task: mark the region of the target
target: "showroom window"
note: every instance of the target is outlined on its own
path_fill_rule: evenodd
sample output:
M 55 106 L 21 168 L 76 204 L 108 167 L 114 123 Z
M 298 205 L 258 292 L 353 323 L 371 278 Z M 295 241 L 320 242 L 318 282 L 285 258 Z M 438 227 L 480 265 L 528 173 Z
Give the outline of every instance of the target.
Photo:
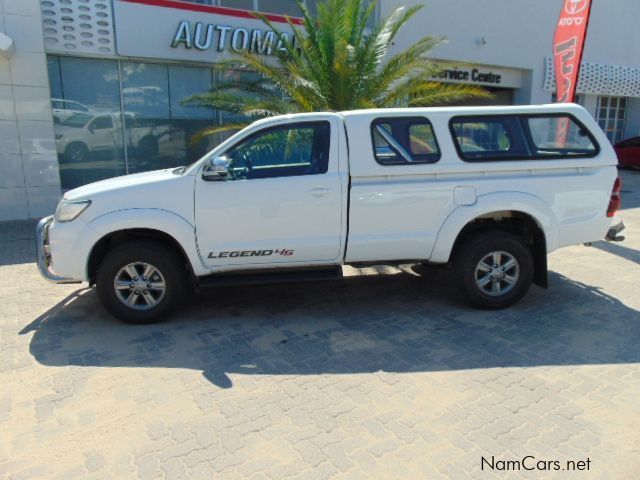
M 600 126 L 606 134 L 609 139 L 613 144 L 623 140 L 625 133 L 627 105 L 627 99 L 622 97 L 599 96 L 596 118 Z
M 191 3 L 216 6 L 258 11 L 268 13 L 293 16 L 301 16 L 295 0 L 181 0 Z M 304 0 L 304 3 L 312 15 L 316 14 L 318 4 L 320 0 Z M 371 2 L 365 2 L 367 5 Z
M 123 175 L 127 172 L 123 148 L 123 132 L 120 121 L 120 86 L 117 61 L 106 60 L 84 59 L 66 57 L 48 57 L 48 64 L 51 87 L 56 146 L 59 158 L 61 184 L 63 189 L 73 188 L 106 178 Z
M 126 174 L 184 165 L 196 160 L 212 147 L 207 140 L 195 141 L 196 135 L 205 128 L 220 124 L 220 114 L 212 109 L 183 104 L 188 96 L 212 90 L 218 72 L 210 68 L 137 62 L 131 62 L 50 56 L 48 60 L 57 148 L 59 158 L 61 185 L 65 190 L 103 179 Z
M 283 14 L 294 16 L 299 15 L 299 11 L 295 0 L 182 0 L 192 3 L 210 5 L 249 10 L 254 10 L 268 13 Z M 303 3 L 313 12 L 318 0 L 307 0 Z
M 121 67 L 124 111 L 128 115 L 132 115 L 132 124 L 125 130 L 128 167 L 128 172 L 132 173 L 182 165 L 194 160 L 206 153 L 207 147 L 206 142 L 193 143 L 192 139 L 200 131 L 214 123 L 214 111 L 206 108 L 185 106 L 181 103 L 191 95 L 211 90 L 213 83 L 213 73 L 212 69 L 136 62 L 122 62 Z

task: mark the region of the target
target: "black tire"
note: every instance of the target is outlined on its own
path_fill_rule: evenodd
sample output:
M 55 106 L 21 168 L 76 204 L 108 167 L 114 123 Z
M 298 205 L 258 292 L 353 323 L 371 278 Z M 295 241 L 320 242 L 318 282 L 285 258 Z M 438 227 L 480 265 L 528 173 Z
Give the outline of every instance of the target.
M 459 292 L 463 299 L 470 305 L 476 308 L 488 310 L 494 310 L 507 308 L 513 305 L 526 295 L 532 283 L 534 274 L 534 264 L 532 252 L 527 244 L 518 236 L 503 231 L 486 231 L 475 234 L 466 239 L 456 251 L 453 261 L 454 273 Z M 495 258 L 490 254 L 494 252 L 502 252 L 498 256 L 499 267 L 495 268 Z M 487 265 L 488 258 L 494 260 L 491 265 Z M 515 266 L 510 263 L 513 258 L 516 262 Z M 492 267 L 490 271 L 486 271 L 486 266 Z M 507 272 L 500 265 L 508 267 Z M 488 284 L 481 286 L 487 280 Z
M 83 162 L 87 160 L 89 156 L 89 150 L 87 146 L 83 143 L 76 142 L 68 145 L 65 151 L 65 156 L 70 162 L 77 163 Z
M 184 298 L 188 278 L 185 268 L 178 255 L 171 249 L 160 243 L 151 241 L 132 241 L 115 248 L 107 254 L 99 266 L 96 278 L 96 288 L 98 297 L 105 308 L 115 317 L 125 322 L 135 324 L 147 324 L 159 321 L 168 315 Z M 126 270 L 128 266 L 133 266 L 136 272 L 144 273 L 145 265 L 152 265 L 157 273 L 150 278 L 139 276 L 138 280 L 133 280 Z M 115 280 L 125 283 L 131 281 L 134 289 L 116 291 Z M 125 296 L 134 295 L 131 301 L 134 306 L 125 304 Z M 164 288 L 152 288 L 148 290 L 143 285 L 164 286 Z M 152 307 L 148 304 L 156 302 Z

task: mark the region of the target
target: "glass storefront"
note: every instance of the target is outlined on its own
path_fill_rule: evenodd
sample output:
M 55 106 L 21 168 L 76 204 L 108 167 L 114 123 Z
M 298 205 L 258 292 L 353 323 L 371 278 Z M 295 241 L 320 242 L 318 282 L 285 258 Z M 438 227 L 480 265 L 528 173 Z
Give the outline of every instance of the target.
M 181 0 L 190 3 L 195 3 L 203 5 L 218 6 L 240 9 L 257 11 L 267 13 L 283 15 L 288 15 L 294 17 L 300 17 L 301 13 L 297 5 L 296 0 Z M 317 6 L 320 0 L 303 0 L 303 2 L 311 14 L 315 15 L 317 11 Z M 371 2 L 367 1 L 364 5 L 367 5 Z
M 182 0 L 187 2 L 206 5 L 221 6 L 225 7 L 249 10 L 254 10 L 262 12 L 278 14 L 284 14 L 297 17 L 300 13 L 295 0 Z M 309 11 L 314 12 L 318 0 L 303 0 Z
M 57 152 L 59 157 L 60 173 L 63 188 L 68 189 L 102 179 L 125 174 L 126 164 L 123 149 L 123 131 L 121 127 L 120 104 L 120 87 L 117 61 L 86 59 L 66 57 L 49 57 L 48 62 Z
M 103 179 L 126 174 L 184 165 L 202 156 L 208 149 L 208 141 L 193 142 L 194 136 L 204 128 L 219 124 L 221 120 L 219 113 L 209 108 L 183 105 L 183 101 L 192 95 L 212 90 L 216 80 L 222 73 L 210 68 L 166 64 L 49 56 L 48 61 L 56 139 L 62 188 L 69 189 Z

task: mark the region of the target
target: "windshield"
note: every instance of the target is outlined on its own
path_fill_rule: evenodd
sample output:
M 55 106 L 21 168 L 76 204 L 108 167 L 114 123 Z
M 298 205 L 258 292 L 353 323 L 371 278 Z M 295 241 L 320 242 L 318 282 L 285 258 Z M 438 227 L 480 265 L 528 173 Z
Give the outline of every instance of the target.
M 75 113 L 63 121 L 62 120 L 61 125 L 73 127 L 77 128 L 81 128 L 85 126 L 93 117 L 93 116 L 89 114 L 79 113 Z

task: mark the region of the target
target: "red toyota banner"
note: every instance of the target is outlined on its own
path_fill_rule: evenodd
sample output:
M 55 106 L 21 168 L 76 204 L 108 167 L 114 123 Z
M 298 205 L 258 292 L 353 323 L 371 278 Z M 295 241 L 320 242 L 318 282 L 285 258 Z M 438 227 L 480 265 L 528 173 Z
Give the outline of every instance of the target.
M 575 102 L 576 90 L 590 15 L 592 0 L 562 0 L 563 4 L 554 39 L 554 54 L 557 88 L 557 103 Z

